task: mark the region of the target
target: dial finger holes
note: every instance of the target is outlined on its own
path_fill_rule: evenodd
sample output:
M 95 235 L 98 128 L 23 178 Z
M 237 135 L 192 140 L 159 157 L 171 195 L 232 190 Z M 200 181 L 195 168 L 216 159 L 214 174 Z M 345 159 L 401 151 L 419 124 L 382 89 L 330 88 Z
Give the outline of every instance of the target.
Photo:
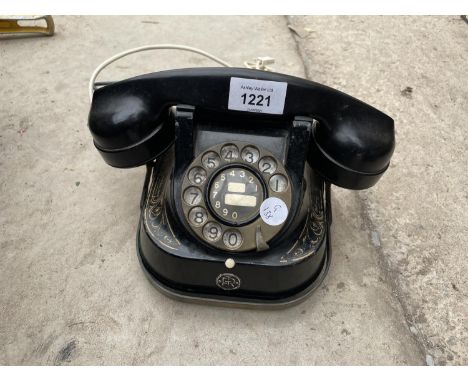
M 202 198 L 202 194 L 201 190 L 196 187 L 191 186 L 187 188 L 184 192 L 183 197 L 184 201 L 189 205 L 193 206 L 197 205 L 201 202 Z
M 274 191 L 279 193 L 283 192 L 287 189 L 288 185 L 288 181 L 285 176 L 284 176 L 280 174 L 275 174 L 277 175 L 274 175 L 270 178 L 269 183 L 270 189 Z
M 268 174 L 273 174 L 276 170 L 277 166 L 276 161 L 273 157 L 269 156 L 267 156 L 262 158 L 259 162 L 259 168 L 260 172 Z
M 238 248 L 242 245 L 243 239 L 241 234 L 238 230 L 230 229 L 225 232 L 223 236 L 223 242 L 226 247 L 231 250 L 237 249 Z
M 215 242 L 219 240 L 220 239 L 222 234 L 222 230 L 221 226 L 217 223 L 213 222 L 208 222 L 203 228 L 203 235 L 205 239 L 211 242 Z
M 237 160 L 239 157 L 239 152 L 238 147 L 232 144 L 228 144 L 228 145 L 223 146 L 220 153 L 222 158 L 226 161 L 229 162 Z
M 190 210 L 189 215 L 189 223 L 197 227 L 202 225 L 207 221 L 208 217 L 207 213 L 205 209 L 201 207 L 195 207 Z
M 205 153 L 202 158 L 202 162 L 203 166 L 209 170 L 210 170 L 214 169 L 218 167 L 220 163 L 220 159 L 219 155 L 215 152 L 214 151 L 210 151 L 206 153 Z
M 262 215 L 261 207 L 265 199 L 279 198 L 290 208 L 293 184 L 280 158 L 262 146 L 262 141 L 234 141 L 225 141 L 205 148 L 198 152 L 186 169 L 180 185 L 177 190 L 185 224 L 192 234 L 208 246 L 226 253 L 246 252 L 258 249 L 258 240 L 255 229 L 259 224 L 262 229 L 263 240 L 267 242 L 277 235 L 283 224 L 272 220 L 283 210 L 275 204 Z
M 196 167 L 192 168 L 189 172 L 188 177 L 191 183 L 197 185 L 201 185 L 205 182 L 207 175 L 206 171 L 201 167 Z
M 258 149 L 252 146 L 247 146 L 242 150 L 241 155 L 242 159 L 247 163 L 252 164 L 257 162 L 259 158 L 260 154 Z

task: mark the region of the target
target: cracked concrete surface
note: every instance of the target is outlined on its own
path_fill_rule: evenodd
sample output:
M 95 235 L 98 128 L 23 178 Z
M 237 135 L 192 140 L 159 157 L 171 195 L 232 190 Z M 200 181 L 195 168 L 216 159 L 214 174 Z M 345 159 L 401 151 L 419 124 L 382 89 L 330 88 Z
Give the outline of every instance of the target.
M 466 230 L 467 222 L 466 89 L 466 48 L 467 26 L 453 18 L 421 18 L 235 17 L 142 17 L 113 17 L 55 17 L 57 34 L 51 38 L 0 38 L 0 191 L 0 309 L 0 364 L 287 364 L 466 364 Z M 197 46 L 240 66 L 244 60 L 265 54 L 276 58 L 275 70 L 319 81 L 345 91 L 384 110 L 396 120 L 398 145 L 391 168 L 374 189 L 360 192 L 334 189 L 333 259 L 330 273 L 321 288 L 303 304 L 283 311 L 249 311 L 188 304 L 173 301 L 159 294 L 144 277 L 135 254 L 135 235 L 144 169 L 120 170 L 107 167 L 94 148 L 86 125 L 88 109 L 87 81 L 96 64 L 121 50 L 152 43 L 176 43 Z M 115 79 L 175 67 L 212 65 L 209 61 L 186 53 L 155 52 L 124 59 L 107 70 L 100 79 Z M 300 37 L 287 28 L 288 22 Z
M 404 311 L 407 324 L 424 348 L 427 363 L 443 364 L 468 364 L 467 294 L 468 248 L 467 242 L 468 210 L 468 129 L 468 74 L 466 58 L 468 54 L 468 25 L 461 17 L 291 17 L 288 22 L 305 35 L 296 38 L 310 78 L 353 95 L 385 111 L 395 119 L 397 146 L 389 171 L 374 188 L 358 193 L 363 218 L 384 270 Z

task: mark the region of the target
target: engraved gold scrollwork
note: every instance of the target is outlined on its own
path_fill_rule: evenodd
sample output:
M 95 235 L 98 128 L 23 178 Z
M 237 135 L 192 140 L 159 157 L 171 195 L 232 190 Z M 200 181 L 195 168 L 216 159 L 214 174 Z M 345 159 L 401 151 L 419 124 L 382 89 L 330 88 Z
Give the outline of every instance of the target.
M 173 250 L 178 250 L 180 243 L 173 231 L 168 218 L 165 201 L 166 193 L 166 179 L 168 175 L 167 166 L 164 166 L 164 163 L 159 163 L 153 171 L 153 180 L 152 180 L 144 213 L 144 222 L 150 235 L 154 241 L 161 245 L 169 248 Z
M 297 261 L 309 256 L 315 254 L 319 247 L 321 239 L 324 233 L 325 227 L 323 204 L 323 196 L 321 191 L 316 190 L 311 192 L 311 204 L 308 211 L 304 228 L 295 244 L 287 252 L 281 259 L 280 262 L 284 263 Z

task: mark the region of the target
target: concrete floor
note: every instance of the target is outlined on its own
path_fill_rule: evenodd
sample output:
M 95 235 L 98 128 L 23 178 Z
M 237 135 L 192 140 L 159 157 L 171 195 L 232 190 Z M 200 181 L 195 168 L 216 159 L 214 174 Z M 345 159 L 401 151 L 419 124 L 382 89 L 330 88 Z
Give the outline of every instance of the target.
M 468 141 L 467 24 L 458 17 L 130 17 L 55 17 L 57 34 L 51 38 L 0 38 L 0 273 L 0 365 L 32 364 L 266 364 L 380 364 L 468 364 L 467 311 Z M 321 288 L 303 304 L 283 311 L 250 311 L 185 304 L 161 296 L 144 277 L 135 254 L 135 235 L 144 169 L 118 170 L 106 166 L 94 148 L 86 125 L 88 109 L 87 81 L 96 64 L 122 50 L 151 43 L 176 43 L 197 46 L 240 66 L 244 60 L 265 54 L 277 58 L 276 71 L 309 78 L 336 87 L 381 109 L 396 119 L 397 147 L 391 167 L 374 189 L 358 192 L 334 189 L 333 259 L 330 273 Z M 213 65 L 207 60 L 185 53 L 154 52 L 124 59 L 105 72 L 101 79 L 117 79 L 168 68 Z

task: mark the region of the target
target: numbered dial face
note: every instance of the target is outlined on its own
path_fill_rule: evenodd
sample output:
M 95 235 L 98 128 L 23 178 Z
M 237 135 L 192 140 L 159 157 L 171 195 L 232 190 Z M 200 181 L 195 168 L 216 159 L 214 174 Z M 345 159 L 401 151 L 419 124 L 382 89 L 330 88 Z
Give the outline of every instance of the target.
M 229 167 L 224 170 L 220 171 L 213 179 L 210 185 L 209 192 L 209 200 L 211 208 L 215 215 L 221 220 L 233 225 L 238 225 L 246 223 L 257 217 L 259 212 L 259 208 L 264 199 L 264 195 L 263 186 L 259 178 L 251 171 L 241 167 Z
M 188 167 L 184 176 L 180 193 L 184 217 L 189 227 L 197 237 L 208 245 L 224 251 L 239 252 L 252 251 L 264 247 L 282 228 L 285 220 L 269 216 L 265 208 L 278 205 L 271 202 L 278 199 L 283 203 L 281 212 L 286 216 L 291 205 L 292 193 L 291 181 L 281 161 L 262 147 L 245 142 L 227 142 L 212 147 L 199 154 Z M 264 205 L 262 213 L 261 206 L 264 201 Z

